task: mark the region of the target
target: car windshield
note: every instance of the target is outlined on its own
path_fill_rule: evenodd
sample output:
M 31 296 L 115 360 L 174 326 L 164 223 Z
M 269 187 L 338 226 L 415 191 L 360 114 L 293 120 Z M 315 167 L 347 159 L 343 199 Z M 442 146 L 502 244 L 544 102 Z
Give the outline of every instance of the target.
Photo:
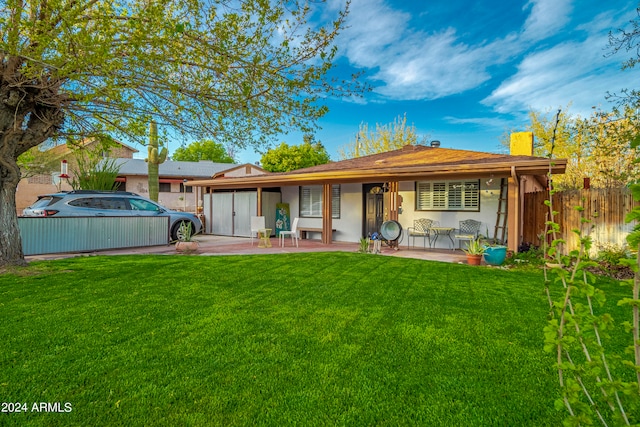
M 45 207 L 61 199 L 59 197 L 49 196 L 41 196 L 35 203 L 30 206 L 30 208 L 40 208 Z
M 141 199 L 137 199 L 131 198 L 133 199 L 129 199 L 129 202 L 132 210 L 155 211 L 161 211 L 161 208 L 157 205 L 151 202 Z

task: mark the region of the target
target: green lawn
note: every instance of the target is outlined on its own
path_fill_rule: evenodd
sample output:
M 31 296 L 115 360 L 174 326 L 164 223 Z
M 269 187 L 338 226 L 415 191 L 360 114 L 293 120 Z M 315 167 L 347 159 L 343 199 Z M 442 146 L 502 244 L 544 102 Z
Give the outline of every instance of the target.
M 353 253 L 255 255 L 251 256 L 99 256 L 34 263 L 24 274 L 0 274 L 0 401 L 26 403 L 27 413 L 0 413 L 0 425 L 71 426 L 119 426 L 294 425 L 557 426 L 565 416 L 552 405 L 558 393 L 552 355 L 543 352 L 543 333 L 548 307 L 542 291 L 542 275 L 537 272 L 511 271 Z M 35 412 L 32 405 L 42 403 L 60 403 L 60 412 Z

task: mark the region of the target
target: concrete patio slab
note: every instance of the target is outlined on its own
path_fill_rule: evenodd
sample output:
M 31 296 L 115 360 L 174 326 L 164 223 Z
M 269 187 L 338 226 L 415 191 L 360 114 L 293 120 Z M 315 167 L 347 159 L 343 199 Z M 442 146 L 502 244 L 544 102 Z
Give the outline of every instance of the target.
M 271 238 L 271 247 L 263 248 L 258 246 L 258 241 L 254 238 L 252 246 L 250 238 L 210 235 L 199 235 L 195 237 L 199 244 L 198 252 L 189 255 L 202 256 L 259 254 L 273 254 L 307 252 L 325 252 L 330 251 L 357 252 L 359 248 L 358 243 L 344 242 L 334 242 L 329 245 L 322 243 L 318 240 L 300 239 L 298 247 L 292 244 L 290 239 L 285 240 L 285 247 L 280 247 L 277 238 Z M 405 246 L 395 249 L 382 245 L 380 256 L 390 256 L 459 263 L 466 263 L 466 255 L 459 250 L 431 249 L 425 249 L 418 247 L 409 249 Z M 77 256 L 98 255 L 147 254 L 182 255 L 176 251 L 174 245 L 156 246 L 91 252 L 37 255 L 26 257 L 27 261 L 57 259 Z

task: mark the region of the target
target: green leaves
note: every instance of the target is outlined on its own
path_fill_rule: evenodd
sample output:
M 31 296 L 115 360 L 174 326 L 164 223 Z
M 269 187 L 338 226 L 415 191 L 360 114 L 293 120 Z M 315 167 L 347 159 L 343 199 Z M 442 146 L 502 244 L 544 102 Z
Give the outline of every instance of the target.
M 306 135 L 303 143 L 299 145 L 294 145 L 290 146 L 283 142 L 277 148 L 269 150 L 261 157 L 261 163 L 263 168 L 271 172 L 284 172 L 328 163 L 330 158 L 323 145 L 319 142 L 314 142 L 312 136 Z
M 172 159 L 179 161 L 191 161 L 196 162 L 202 160 L 207 160 L 219 163 L 233 163 L 234 159 L 229 154 L 223 145 L 210 140 L 200 140 L 185 146 L 180 147 L 173 152 Z

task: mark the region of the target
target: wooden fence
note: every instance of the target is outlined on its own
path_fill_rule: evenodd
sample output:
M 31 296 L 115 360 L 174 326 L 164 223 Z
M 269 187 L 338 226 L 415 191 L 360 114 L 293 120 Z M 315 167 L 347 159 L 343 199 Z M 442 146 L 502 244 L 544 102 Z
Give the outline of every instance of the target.
M 553 210 L 559 212 L 553 220 L 560 225 L 561 236 L 567 243 L 562 250 L 563 254 L 579 247 L 579 236 L 571 230 L 580 228 L 581 224 L 580 218 L 582 214 L 574 207 L 579 206 L 584 208 L 583 217 L 592 222 L 585 224 L 585 229 L 592 237 L 594 243 L 591 253 L 593 257 L 599 250 L 610 245 L 622 246 L 626 245 L 626 237 L 633 228 L 635 223 L 625 224 L 625 218 L 628 212 L 640 203 L 633 201 L 630 191 L 624 187 L 620 188 L 576 190 L 555 193 L 553 197 Z M 544 235 L 545 223 L 548 219 L 549 209 L 544 202 L 550 197 L 547 191 L 526 194 L 524 198 L 524 223 L 522 241 L 539 247 L 542 242 L 539 236 Z

